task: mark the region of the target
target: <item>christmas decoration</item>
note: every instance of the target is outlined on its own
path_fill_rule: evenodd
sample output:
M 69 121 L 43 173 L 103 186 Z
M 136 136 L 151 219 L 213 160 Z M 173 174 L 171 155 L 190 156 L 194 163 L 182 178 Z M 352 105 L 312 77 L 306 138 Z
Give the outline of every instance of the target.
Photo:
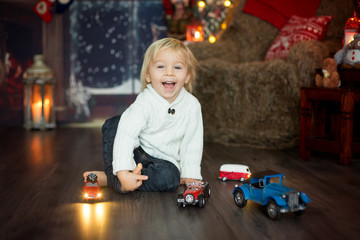
M 55 12 L 59 14 L 65 12 L 73 2 L 75 0 L 39 0 L 33 9 L 35 13 L 41 17 L 45 22 L 51 22 L 52 18 L 52 14 Z
M 51 5 L 53 4 L 55 0 L 39 0 L 36 5 L 35 5 L 33 9 L 37 15 L 38 14 L 45 22 L 49 22 L 52 20 L 52 16 L 50 10 Z
M 5 55 L 5 74 L 6 74 L 4 87 L 5 86 L 3 94 L 0 99 L 0 108 L 5 106 L 2 105 L 6 102 L 6 107 L 18 110 L 20 109 L 22 110 L 23 105 L 23 101 L 22 97 L 23 93 L 23 87 L 22 76 L 24 69 L 21 63 L 15 57 L 12 53 L 6 52 Z
M 226 24 L 225 22 L 227 14 L 232 5 L 233 0 L 196 0 L 193 12 L 195 20 L 201 23 L 203 27 L 204 38 L 209 40 L 211 42 L 216 42 L 216 36 L 220 30 L 226 28 Z
M 70 88 L 66 89 L 66 94 L 68 102 L 74 107 L 76 112 L 75 114 L 75 118 L 81 118 L 82 116 L 89 117 L 90 117 L 90 110 L 89 105 L 88 103 L 91 98 L 91 94 L 88 92 L 87 88 L 83 86 L 82 82 L 80 81 L 77 82 L 74 75 L 71 75 L 69 82 L 69 87 Z
M 354 38 L 354 35 L 358 33 L 359 33 L 360 25 L 360 20 L 357 16 L 357 11 L 353 11 L 353 15 L 347 21 L 344 28 L 344 40 L 343 44 L 346 45 L 350 43 Z
M 168 32 L 168 36 L 174 37 L 182 40 L 185 39 L 185 34 L 187 25 L 191 22 L 192 18 L 192 9 L 194 5 L 194 0 L 163 0 L 163 4 L 165 9 L 165 16 L 167 24 Z
M 91 181 L 89 182 L 95 183 L 96 182 L 98 177 L 97 176 L 95 173 L 89 173 L 86 179 L 86 181 Z
M 197 42 L 202 41 L 204 40 L 203 35 L 202 25 L 198 25 L 194 24 L 195 25 L 188 25 L 187 28 L 186 35 L 186 39 L 188 42 L 192 41 Z

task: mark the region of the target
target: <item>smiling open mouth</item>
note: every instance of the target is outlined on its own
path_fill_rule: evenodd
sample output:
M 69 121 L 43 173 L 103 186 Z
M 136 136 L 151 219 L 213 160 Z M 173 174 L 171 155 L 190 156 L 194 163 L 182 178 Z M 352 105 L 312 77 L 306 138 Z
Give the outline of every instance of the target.
M 162 82 L 163 86 L 168 89 L 169 88 L 173 88 L 175 86 L 175 82 L 167 81 L 166 82 Z

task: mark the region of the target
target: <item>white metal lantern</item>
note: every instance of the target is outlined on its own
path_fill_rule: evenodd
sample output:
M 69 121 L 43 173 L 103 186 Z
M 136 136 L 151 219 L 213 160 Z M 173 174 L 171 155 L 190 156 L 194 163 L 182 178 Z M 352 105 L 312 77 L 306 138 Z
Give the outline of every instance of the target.
M 42 130 L 51 128 L 55 128 L 56 124 L 55 122 L 54 101 L 54 88 L 55 80 L 53 76 L 53 73 L 49 67 L 45 65 L 43 55 L 35 55 L 33 65 L 27 69 L 24 75 L 24 122 L 25 120 L 24 127 L 27 129 L 38 129 Z

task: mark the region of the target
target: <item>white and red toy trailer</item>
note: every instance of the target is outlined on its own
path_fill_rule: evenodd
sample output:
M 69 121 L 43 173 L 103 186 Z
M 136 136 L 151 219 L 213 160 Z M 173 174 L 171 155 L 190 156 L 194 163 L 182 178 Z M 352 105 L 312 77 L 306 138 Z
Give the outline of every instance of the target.
M 222 179 L 223 181 L 230 180 L 238 180 L 243 181 L 249 178 L 250 178 L 251 174 L 249 167 L 245 165 L 239 164 L 224 164 L 222 165 L 221 165 L 219 173 L 219 179 Z

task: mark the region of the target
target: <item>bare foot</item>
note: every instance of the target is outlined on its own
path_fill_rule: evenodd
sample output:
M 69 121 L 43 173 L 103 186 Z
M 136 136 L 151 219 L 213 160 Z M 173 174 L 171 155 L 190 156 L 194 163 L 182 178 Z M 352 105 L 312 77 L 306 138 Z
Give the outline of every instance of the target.
M 83 173 L 84 181 L 85 183 L 86 181 L 86 179 L 89 173 L 95 173 L 97 175 L 98 179 L 97 179 L 99 183 L 100 186 L 107 186 L 107 177 L 105 173 L 106 172 L 100 171 L 87 171 Z
M 192 183 L 201 183 L 203 182 L 197 179 L 187 178 L 181 178 L 180 180 L 180 184 L 182 185 L 186 185 Z

